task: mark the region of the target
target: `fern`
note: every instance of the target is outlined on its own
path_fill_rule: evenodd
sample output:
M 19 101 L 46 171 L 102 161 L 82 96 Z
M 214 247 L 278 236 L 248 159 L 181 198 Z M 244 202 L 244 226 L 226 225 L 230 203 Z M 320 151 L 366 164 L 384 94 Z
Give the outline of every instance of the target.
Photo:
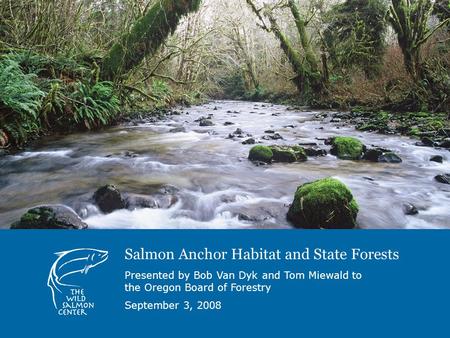
M 4 57 L 0 59 L 0 129 L 4 129 L 9 134 L 9 138 L 18 145 L 27 141 L 29 135 L 38 131 L 40 127 L 39 116 L 43 98 L 46 94 L 41 90 L 37 86 L 34 82 L 36 74 L 24 74 L 18 63 L 14 60 L 8 57 Z
M 77 82 L 75 86 L 75 90 L 70 97 L 74 106 L 74 120 L 77 125 L 84 125 L 87 129 L 91 129 L 109 124 L 117 114 L 119 111 L 119 99 L 115 94 L 113 84 L 110 82 L 99 82 L 93 85 L 81 82 Z

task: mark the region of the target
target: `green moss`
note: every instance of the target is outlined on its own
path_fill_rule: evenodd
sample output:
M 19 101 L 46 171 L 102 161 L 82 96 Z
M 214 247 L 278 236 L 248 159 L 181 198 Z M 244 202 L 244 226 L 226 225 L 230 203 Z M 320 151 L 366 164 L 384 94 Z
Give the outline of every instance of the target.
M 266 146 L 259 145 L 254 147 L 250 150 L 249 156 L 249 160 L 254 161 L 259 161 L 267 163 L 271 163 L 274 155 L 272 150 L 270 147 Z
M 187 0 L 183 1 L 167 0 L 162 0 L 157 2 L 148 10 L 146 14 L 135 23 L 130 32 L 123 35 L 119 41 L 110 50 L 104 60 L 102 68 L 102 75 L 104 79 L 114 80 L 128 72 L 142 61 L 146 56 L 153 55 L 158 49 L 164 41 L 176 28 L 182 16 L 197 10 L 202 0 Z
M 359 207 L 351 192 L 346 185 L 334 178 L 327 178 L 310 183 L 304 184 L 297 189 L 293 203 L 289 209 L 288 218 L 295 226 L 303 228 L 318 228 L 329 229 L 352 228 L 356 227 L 356 219 L 359 209 Z
M 297 161 L 297 157 L 295 152 L 289 147 L 273 146 L 269 147 L 272 151 L 273 155 L 273 160 L 277 162 L 290 163 L 296 162 Z
M 350 160 L 356 160 L 360 159 L 364 151 L 364 146 L 358 139 L 350 137 L 337 137 L 332 140 L 333 147 L 331 153 L 341 159 Z
M 410 128 L 407 134 L 410 136 L 416 136 L 420 135 L 420 129 L 416 127 L 411 127 L 413 128 Z
M 30 210 L 21 217 L 21 221 L 24 222 L 28 223 L 35 222 L 39 221 L 40 217 L 40 215 L 36 213 L 32 210 Z
M 294 146 L 290 148 L 294 151 L 294 152 L 297 158 L 297 161 L 307 161 L 307 155 L 304 148 L 300 146 Z

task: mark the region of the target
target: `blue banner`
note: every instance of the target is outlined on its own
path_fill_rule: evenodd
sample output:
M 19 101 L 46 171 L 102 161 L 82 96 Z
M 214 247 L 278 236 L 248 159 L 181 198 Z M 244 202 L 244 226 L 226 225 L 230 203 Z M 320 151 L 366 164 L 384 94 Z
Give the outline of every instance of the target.
M 1 288 L 2 304 L 0 333 L 2 337 L 275 337 L 281 336 L 316 337 L 444 337 L 449 333 L 448 320 L 450 273 L 447 261 L 450 257 L 450 231 L 335 231 L 325 232 L 303 231 L 250 231 L 83 231 L 79 232 L 25 231 L 3 231 L 0 236 L 0 246 L 2 261 Z

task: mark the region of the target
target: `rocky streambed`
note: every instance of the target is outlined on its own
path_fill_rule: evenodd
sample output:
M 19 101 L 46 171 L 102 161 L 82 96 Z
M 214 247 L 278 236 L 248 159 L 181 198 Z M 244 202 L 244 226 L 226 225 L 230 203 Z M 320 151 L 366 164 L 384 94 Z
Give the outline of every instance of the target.
M 384 135 L 367 131 L 357 131 L 349 122 L 348 115 L 288 108 L 284 106 L 236 101 L 215 101 L 201 106 L 179 109 L 162 120 L 136 120 L 104 131 L 47 138 L 38 145 L 21 153 L 0 158 L 0 226 L 7 229 L 32 207 L 55 205 L 63 227 L 71 222 L 77 224 L 76 228 L 106 229 L 213 228 L 291 228 L 296 217 L 286 218 L 298 186 L 331 176 L 348 187 L 359 206 L 357 225 L 362 228 L 450 228 L 450 187 L 446 174 L 450 172 L 449 152 L 445 145 L 434 141 L 429 148 L 419 140 L 404 136 Z M 28 214 L 25 220 L 32 228 L 37 216 L 53 217 L 55 211 L 43 208 Z M 253 148 L 261 147 L 266 150 L 265 157 L 247 159 Z M 358 127 L 364 126 L 368 121 L 362 121 Z M 356 139 L 361 145 L 352 143 Z

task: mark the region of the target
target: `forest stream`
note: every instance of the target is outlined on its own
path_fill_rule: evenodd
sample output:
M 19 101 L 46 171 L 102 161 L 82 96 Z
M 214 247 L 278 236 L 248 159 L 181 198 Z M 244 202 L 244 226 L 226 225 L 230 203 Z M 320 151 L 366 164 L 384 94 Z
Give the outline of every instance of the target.
M 351 189 L 360 206 L 358 223 L 361 228 L 446 228 L 450 217 L 450 188 L 433 180 L 436 175 L 450 171 L 450 162 L 438 163 L 430 162 L 430 156 L 440 155 L 448 159 L 449 151 L 416 146 L 416 140 L 405 137 L 358 132 L 351 126 L 316 118 L 318 111 L 297 111 L 284 106 L 258 103 L 229 101 L 215 101 L 204 105 L 187 108 L 178 108 L 179 114 L 173 114 L 160 121 L 123 124 L 103 131 L 44 138 L 40 143 L 23 152 L 0 158 L 0 227 L 7 228 L 30 208 L 38 205 L 63 204 L 73 208 L 92 229 L 227 228 L 290 228 L 286 214 L 297 187 L 304 183 L 328 176 L 339 178 Z M 307 162 L 288 164 L 280 163 L 258 167 L 247 159 L 251 146 L 241 143 L 251 137 L 265 145 L 288 145 L 317 143 L 320 148 L 329 151 L 329 146 L 324 145 L 324 139 L 340 135 L 357 137 L 366 145 L 391 149 L 403 159 L 403 164 L 389 164 L 339 160 L 334 156 L 309 157 Z M 119 210 L 107 215 L 102 214 L 90 200 L 97 189 L 105 184 L 114 184 L 120 191 L 145 196 L 157 195 L 163 208 L 137 208 L 133 210 Z M 405 214 L 405 204 L 417 207 L 419 214 L 409 216 Z M 203 117 L 207 117 L 215 125 L 201 127 L 198 122 Z M 273 132 L 278 133 L 284 139 L 272 140 Z M 243 132 L 230 137 L 239 127 Z

